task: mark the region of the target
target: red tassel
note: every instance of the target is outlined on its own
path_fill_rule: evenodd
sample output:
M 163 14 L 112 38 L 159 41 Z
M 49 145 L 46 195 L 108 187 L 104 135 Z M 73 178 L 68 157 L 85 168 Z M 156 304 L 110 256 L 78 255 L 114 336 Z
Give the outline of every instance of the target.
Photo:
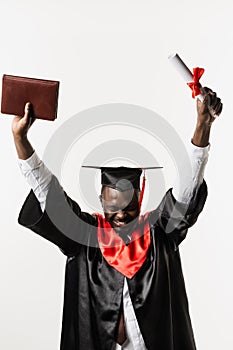
M 145 189 L 145 184 L 146 180 L 145 175 L 145 170 L 143 176 L 142 188 L 140 193 L 139 206 L 139 211 L 140 213 L 143 198 Z

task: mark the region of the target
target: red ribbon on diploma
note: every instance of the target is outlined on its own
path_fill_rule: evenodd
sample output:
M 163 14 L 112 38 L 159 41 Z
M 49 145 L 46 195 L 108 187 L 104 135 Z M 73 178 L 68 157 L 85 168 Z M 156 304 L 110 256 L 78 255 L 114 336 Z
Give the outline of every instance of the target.
M 191 88 L 192 92 L 192 96 L 194 99 L 197 95 L 201 94 L 201 89 L 200 91 L 201 83 L 200 85 L 199 81 L 203 74 L 205 70 L 203 68 L 195 67 L 197 68 L 193 68 L 193 81 L 189 83 L 186 84 Z

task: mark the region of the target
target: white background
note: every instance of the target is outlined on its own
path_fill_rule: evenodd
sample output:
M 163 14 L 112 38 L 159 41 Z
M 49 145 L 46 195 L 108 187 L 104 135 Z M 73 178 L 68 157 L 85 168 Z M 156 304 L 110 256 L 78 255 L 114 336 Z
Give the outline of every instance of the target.
M 198 349 L 205 350 L 233 349 L 233 323 L 232 300 L 233 291 L 232 274 L 232 235 L 231 182 L 232 116 L 233 112 L 232 97 L 233 27 L 232 23 L 233 5 L 230 0 L 214 1 L 165 0 L 161 2 L 157 1 L 120 0 L 50 1 L 41 0 L 37 2 L 9 0 L 0 4 L 0 32 L 1 58 L 0 73 L 60 80 L 59 111 L 56 122 L 36 121 L 30 132 L 29 137 L 38 154 L 42 157 L 47 143 L 58 127 L 69 118 L 80 111 L 98 105 L 115 102 L 136 104 L 153 110 L 169 122 L 185 142 L 189 142 L 195 125 L 195 103 L 188 88 L 166 58 L 170 53 L 178 52 L 190 67 L 200 66 L 207 69 L 202 82 L 217 91 L 224 103 L 224 111 L 213 127 L 211 138 L 211 154 L 205 177 L 209 187 L 209 196 L 204 210 L 195 226 L 189 231 L 189 236 L 182 245 L 181 252 L 193 326 Z M 1 205 L 0 238 L 1 253 L 0 258 L 0 348 L 6 350 L 20 349 L 25 350 L 54 350 L 59 348 L 62 311 L 65 258 L 57 248 L 17 224 L 18 213 L 29 189 L 19 170 L 11 132 L 11 116 L 1 115 L 0 122 Z

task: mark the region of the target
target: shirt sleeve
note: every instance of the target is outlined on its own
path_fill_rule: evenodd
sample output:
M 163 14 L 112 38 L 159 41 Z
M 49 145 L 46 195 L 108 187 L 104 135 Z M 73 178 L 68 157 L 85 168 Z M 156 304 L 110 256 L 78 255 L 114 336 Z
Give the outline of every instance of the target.
M 184 166 L 182 171 L 176 179 L 172 191 L 173 195 L 177 201 L 181 203 L 188 204 L 196 191 L 198 191 L 199 187 L 203 183 L 204 175 L 205 168 L 208 160 L 210 145 L 203 147 L 199 147 L 190 142 L 188 151 L 190 160 L 190 166 Z
M 21 172 L 26 179 L 29 185 L 32 189 L 34 193 L 40 204 L 42 210 L 43 212 L 45 208 L 46 198 L 49 190 L 50 182 L 51 184 L 52 175 L 51 171 L 47 168 L 43 161 L 41 160 L 35 151 L 27 160 L 18 159 L 18 161 Z

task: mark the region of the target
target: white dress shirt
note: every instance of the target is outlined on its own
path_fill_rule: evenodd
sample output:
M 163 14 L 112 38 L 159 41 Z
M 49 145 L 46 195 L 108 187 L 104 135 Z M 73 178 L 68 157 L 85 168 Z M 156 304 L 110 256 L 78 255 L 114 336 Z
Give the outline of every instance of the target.
M 181 178 L 177 178 L 174 184 L 172 192 L 177 201 L 188 204 L 194 193 L 202 183 L 206 164 L 208 159 L 209 150 L 209 146 L 203 148 L 195 146 L 191 143 L 189 146 L 190 163 L 191 167 L 191 172 L 187 171 L 188 167 L 184 167 L 182 174 L 180 174 Z M 48 193 L 51 179 L 52 179 L 52 173 L 38 156 L 35 151 L 27 160 L 18 160 L 21 171 L 30 186 L 34 192 L 40 204 L 42 211 L 45 209 L 46 197 Z M 123 308 L 125 327 L 127 338 L 124 344 L 121 346 L 117 344 L 114 350 L 147 350 L 139 327 L 128 290 L 127 280 L 125 277 L 123 292 Z

